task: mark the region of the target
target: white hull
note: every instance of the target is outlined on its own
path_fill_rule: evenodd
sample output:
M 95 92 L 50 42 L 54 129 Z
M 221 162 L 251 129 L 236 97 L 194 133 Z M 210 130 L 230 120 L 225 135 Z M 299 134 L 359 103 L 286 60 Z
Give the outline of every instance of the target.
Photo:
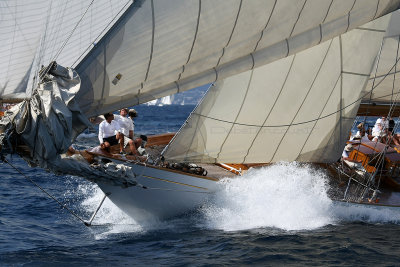
M 216 191 L 218 186 L 215 180 L 188 175 L 167 170 L 132 164 L 134 173 L 137 175 L 136 180 L 140 185 L 125 188 L 107 183 L 103 182 L 96 182 L 104 193 L 111 193 L 109 196 L 110 200 L 131 217 L 139 222 L 157 219 L 165 219 L 179 215 L 199 207 L 203 203 Z

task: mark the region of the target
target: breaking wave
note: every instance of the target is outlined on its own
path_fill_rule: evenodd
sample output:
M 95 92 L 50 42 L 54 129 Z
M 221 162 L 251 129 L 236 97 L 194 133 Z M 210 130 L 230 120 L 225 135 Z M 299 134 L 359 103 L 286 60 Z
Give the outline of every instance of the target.
M 244 175 L 237 179 L 225 179 L 221 181 L 222 190 L 216 195 L 212 202 L 207 204 L 202 210 L 206 218 L 208 227 L 221 230 L 231 231 L 265 227 L 272 227 L 287 230 L 300 230 L 315 229 L 334 222 L 331 210 L 332 202 L 327 194 L 328 184 L 324 173 L 309 166 L 296 163 L 281 163 L 258 169 L 251 169 Z
M 212 200 L 201 209 L 206 219 L 206 224 L 208 228 L 230 231 L 244 230 L 258 228 L 276 228 L 289 231 L 295 230 L 311 230 L 333 224 L 355 222 L 378 223 L 400 223 L 400 208 L 390 208 L 365 205 L 351 204 L 332 201 L 328 195 L 328 178 L 323 170 L 317 170 L 314 166 L 292 162 L 288 163 L 283 162 L 262 168 L 250 170 L 240 178 L 234 179 L 225 179 L 220 182 L 221 189 Z
M 107 198 L 93 221 L 93 225 L 105 225 L 95 233 L 97 239 L 107 238 L 110 234 L 131 233 L 143 233 L 149 230 L 171 230 L 175 228 L 182 229 L 196 225 L 202 227 L 227 231 L 237 231 L 260 228 L 273 228 L 287 231 L 314 230 L 328 225 L 353 222 L 382 223 L 400 223 L 400 211 L 384 210 L 366 205 L 357 206 L 334 202 L 328 196 L 328 178 L 324 172 L 310 165 L 295 163 L 287 163 L 284 162 L 257 169 L 251 169 L 244 175 L 235 179 L 226 178 L 220 181 L 220 190 L 193 216 L 185 216 L 162 222 L 151 222 L 145 225 L 140 225 L 116 206 Z M 104 195 L 98 186 L 89 183 L 79 184 L 78 192 L 83 198 L 80 205 L 85 211 L 91 214 L 97 207 Z

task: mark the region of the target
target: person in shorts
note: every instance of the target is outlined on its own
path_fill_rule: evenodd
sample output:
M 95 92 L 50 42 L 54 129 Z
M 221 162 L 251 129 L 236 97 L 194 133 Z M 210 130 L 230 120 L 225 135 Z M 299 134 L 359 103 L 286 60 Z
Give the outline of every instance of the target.
M 114 115 L 111 113 L 105 113 L 104 116 L 105 120 L 99 124 L 99 132 L 98 136 L 100 143 L 101 148 L 109 152 L 110 150 L 110 146 L 117 145 L 119 142 L 120 146 L 120 154 L 124 154 L 123 147 L 124 149 L 123 143 L 124 145 L 124 136 L 120 131 L 120 125 L 114 119 Z

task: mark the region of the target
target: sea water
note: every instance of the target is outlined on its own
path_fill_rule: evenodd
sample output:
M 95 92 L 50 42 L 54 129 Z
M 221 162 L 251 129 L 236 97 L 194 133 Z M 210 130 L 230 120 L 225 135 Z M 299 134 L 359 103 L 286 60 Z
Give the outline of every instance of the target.
M 16 155 L 7 159 L 24 174 L 22 175 L 5 163 L 1 164 L 0 185 L 0 265 L 101 265 L 241 265 L 313 265 L 334 266 L 399 265 L 400 256 L 400 219 L 399 215 L 368 209 L 355 211 L 350 208 L 339 208 L 326 196 L 329 186 L 324 172 L 305 165 L 284 162 L 271 166 L 249 171 L 246 175 L 234 180 L 224 179 L 219 182 L 221 190 L 200 208 L 178 218 L 140 225 L 126 215 L 107 199 L 94 220 L 92 227 L 87 227 L 28 181 L 29 177 L 87 221 L 103 197 L 101 190 L 94 184 L 76 176 L 57 176 L 37 168 L 31 168 Z M 135 122 L 135 131 L 139 133 L 152 134 L 177 131 L 194 106 L 138 106 L 139 116 Z M 97 144 L 97 135 L 88 133 L 80 136 L 77 143 L 78 148 Z

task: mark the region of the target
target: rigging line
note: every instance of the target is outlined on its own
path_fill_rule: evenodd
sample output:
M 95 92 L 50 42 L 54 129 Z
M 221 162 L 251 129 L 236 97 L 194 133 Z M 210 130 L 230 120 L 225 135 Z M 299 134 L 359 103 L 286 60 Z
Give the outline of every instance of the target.
M 23 173 L 6 159 L 6 158 L 2 156 L 2 160 L 7 163 L 14 169 L 30 182 L 37 187 L 44 193 L 49 197 L 58 203 L 61 208 L 65 209 L 76 218 L 85 224 L 85 221 L 81 218 L 64 204 L 63 204 L 53 196 L 44 189 L 30 178 Z
M 80 23 L 82 21 L 89 9 L 92 5 L 94 2 L 94 0 L 92 0 L 90 4 L 88 6 L 84 13 L 76 24 L 75 26 L 69 35 L 66 39 L 61 47 L 55 56 L 53 60 L 54 61 L 56 61 L 57 58 L 60 54 L 70 39 Z
M 394 75 L 400 72 L 400 71 L 394 71 L 396 72 L 389 73 L 389 75 L 392 74 Z M 376 78 L 380 78 L 386 76 L 384 75 L 377 75 Z M 375 78 L 370 78 L 367 80 L 371 80 Z M 398 37 L 400 38 L 400 34 Z
M 94 41 L 98 39 L 104 32 L 119 15 L 122 11 L 126 9 L 126 6 L 133 0 L 128 0 L 126 3 L 114 17 L 110 21 L 98 35 L 94 40 Z M 83 52 L 73 63 L 71 66 L 75 66 L 75 65 L 91 47 L 93 44 L 94 46 L 93 41 Z
M 395 87 L 395 83 L 397 68 L 397 64 L 395 67 L 393 78 L 392 90 L 391 103 L 393 100 L 393 91 Z M 398 37 L 398 42 L 396 54 L 396 58 L 398 58 L 399 51 L 400 39 L 400 34 Z
M 372 94 L 375 87 L 374 87 L 377 75 L 377 72 L 381 56 L 383 48 L 383 45 L 385 41 L 385 38 L 383 38 L 381 42 L 380 48 L 378 54 L 377 62 L 375 68 L 374 76 L 372 80 L 371 91 L 370 89 L 369 96 L 369 102 L 371 103 L 372 98 Z M 370 109 L 370 107 L 368 106 L 364 116 L 363 124 L 365 125 L 366 123 L 366 119 Z M 392 71 L 393 65 L 392 67 L 386 75 Z M 377 143 L 375 143 L 374 150 L 376 149 Z M 388 76 L 383 76 L 385 77 L 382 79 L 384 79 Z M 397 64 L 397 62 L 395 64 L 394 66 L 398 65 Z M 395 58 L 397 59 L 396 61 L 398 60 L 398 57 Z M 368 80 L 370 80 L 369 78 Z
M 192 111 L 185 122 L 185 123 L 182 124 L 180 129 L 178 131 L 173 137 L 169 143 L 163 150 L 161 153 L 161 156 L 163 156 L 167 151 L 170 146 L 175 140 L 180 133 L 184 130 L 184 128 L 188 123 L 190 118 L 194 115 L 196 115 L 195 111 L 199 108 L 201 103 L 203 103 L 212 87 L 212 86 L 216 86 L 214 84 L 210 84 L 206 91 L 203 95 L 199 102 L 198 102 L 196 106 Z M 187 155 L 190 149 L 190 145 L 184 154 Z M 197 129 L 197 127 L 199 123 L 200 118 L 199 116 L 195 129 Z M 193 135 L 190 144 L 193 144 L 193 142 L 195 135 Z
M 340 79 L 340 104 L 339 123 L 339 142 L 337 143 L 338 145 L 341 143 L 343 131 L 343 112 L 342 114 L 343 106 L 343 46 L 342 35 L 340 35 L 339 38 L 340 56 L 340 74 L 341 72 Z

